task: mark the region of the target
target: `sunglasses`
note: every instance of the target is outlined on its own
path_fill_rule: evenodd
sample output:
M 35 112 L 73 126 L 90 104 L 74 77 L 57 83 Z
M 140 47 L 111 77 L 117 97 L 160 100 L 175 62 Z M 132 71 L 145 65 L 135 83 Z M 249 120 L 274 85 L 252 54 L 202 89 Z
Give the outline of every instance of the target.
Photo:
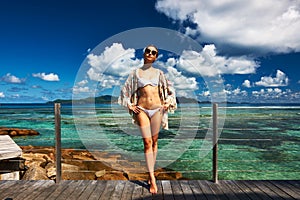
M 151 55 L 156 56 L 158 52 L 154 50 L 151 50 L 147 48 L 145 49 L 145 53 L 149 54 L 153 54 Z

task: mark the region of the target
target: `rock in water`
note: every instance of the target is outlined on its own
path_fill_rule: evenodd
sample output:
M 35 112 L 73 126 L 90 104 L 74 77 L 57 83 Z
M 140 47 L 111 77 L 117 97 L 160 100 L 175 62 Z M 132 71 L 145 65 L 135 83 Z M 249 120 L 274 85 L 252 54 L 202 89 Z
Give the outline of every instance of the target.
M 39 135 L 39 132 L 35 130 L 31 129 L 26 129 L 14 128 L 0 127 L 0 135 L 9 135 L 13 137 L 16 136 L 22 136 L 35 135 Z

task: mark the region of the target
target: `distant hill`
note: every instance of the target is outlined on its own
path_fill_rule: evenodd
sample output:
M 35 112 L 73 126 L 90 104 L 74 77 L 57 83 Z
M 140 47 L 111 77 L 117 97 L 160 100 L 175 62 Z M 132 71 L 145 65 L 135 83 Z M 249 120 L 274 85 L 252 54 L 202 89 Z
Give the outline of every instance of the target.
M 182 104 L 187 103 L 201 103 L 195 99 L 191 98 L 181 97 L 177 97 L 176 100 L 179 104 L 182 103 Z
M 48 104 L 51 103 L 71 104 L 75 103 L 76 104 L 106 104 L 117 103 L 117 99 L 119 98 L 109 95 L 103 95 L 105 96 L 94 97 L 96 98 L 90 97 L 83 99 L 74 100 L 70 99 L 65 100 L 61 99 L 59 99 L 52 101 L 47 102 Z

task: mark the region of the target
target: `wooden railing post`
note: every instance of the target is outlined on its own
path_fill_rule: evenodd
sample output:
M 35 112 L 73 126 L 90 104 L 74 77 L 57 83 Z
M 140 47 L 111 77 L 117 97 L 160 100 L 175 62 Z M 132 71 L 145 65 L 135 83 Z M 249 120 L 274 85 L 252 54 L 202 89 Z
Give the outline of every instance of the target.
M 59 183 L 61 180 L 61 109 L 60 111 L 61 106 L 60 103 L 55 103 L 54 107 L 55 113 L 55 133 L 56 141 L 55 146 L 56 170 L 56 183 Z
M 213 142 L 213 158 L 212 162 L 213 166 L 213 179 L 214 183 L 218 183 L 218 105 L 217 103 L 213 103 Z

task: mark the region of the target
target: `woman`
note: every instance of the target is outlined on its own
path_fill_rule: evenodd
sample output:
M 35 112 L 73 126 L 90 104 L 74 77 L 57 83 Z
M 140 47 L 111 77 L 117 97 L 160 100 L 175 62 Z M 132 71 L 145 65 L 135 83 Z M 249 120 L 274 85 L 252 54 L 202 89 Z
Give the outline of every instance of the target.
M 155 180 L 154 169 L 158 147 L 158 136 L 161 125 L 164 129 L 168 129 L 168 123 L 167 112 L 173 112 L 177 107 L 175 93 L 172 89 L 164 74 L 161 70 L 157 69 L 152 66 L 153 62 L 158 58 L 158 50 L 153 44 L 146 47 L 143 55 L 144 59 L 144 65 L 140 68 L 133 70 L 126 81 L 124 86 L 121 91 L 121 94 L 119 98 L 119 104 L 127 107 L 135 122 L 139 127 L 141 134 L 143 138 L 145 158 L 149 176 L 150 192 L 155 194 L 157 191 L 156 178 Z

